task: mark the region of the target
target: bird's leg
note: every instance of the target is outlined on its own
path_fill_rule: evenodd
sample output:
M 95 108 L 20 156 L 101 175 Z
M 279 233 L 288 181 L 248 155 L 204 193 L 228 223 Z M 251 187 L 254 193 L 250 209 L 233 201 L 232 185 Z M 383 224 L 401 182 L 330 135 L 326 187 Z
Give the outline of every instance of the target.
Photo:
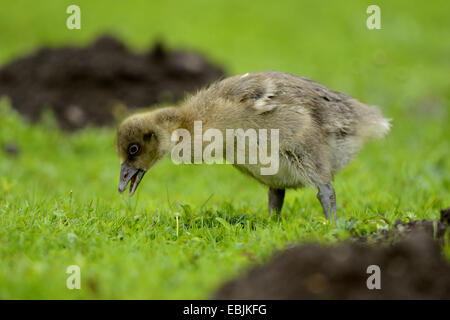
M 277 211 L 275 212 L 279 215 L 281 211 L 284 199 L 285 193 L 285 189 L 277 189 L 269 188 L 268 197 L 268 203 L 269 215 L 270 215 L 272 210 Z
M 322 206 L 326 219 L 330 222 L 331 222 L 332 216 L 330 215 L 333 215 L 335 221 L 337 220 L 336 199 L 335 191 L 331 183 L 326 183 L 328 184 L 319 185 L 318 188 L 318 192 L 317 197 L 319 200 Z

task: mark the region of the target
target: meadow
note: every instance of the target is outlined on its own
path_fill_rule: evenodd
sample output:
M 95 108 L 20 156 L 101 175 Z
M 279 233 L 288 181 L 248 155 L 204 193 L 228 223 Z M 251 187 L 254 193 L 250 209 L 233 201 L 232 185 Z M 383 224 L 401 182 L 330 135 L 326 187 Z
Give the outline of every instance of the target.
M 367 1 L 205 1 L 76 1 L 82 12 L 82 30 L 67 30 L 65 9 L 74 1 L 3 1 L 0 5 L 0 66 L 41 46 L 84 45 L 105 32 L 113 33 L 137 51 L 147 48 L 154 39 L 162 38 L 173 48 L 183 47 L 205 53 L 210 59 L 224 66 L 229 74 L 266 70 L 279 70 L 307 77 L 370 104 L 379 105 L 385 116 L 392 119 L 393 129 L 384 140 L 370 142 L 351 165 L 335 177 L 339 219 L 335 225 L 327 224 L 313 188 L 288 192 L 281 217 L 267 215 L 267 189 L 227 165 L 174 165 L 168 158 L 148 172 L 133 198 L 117 193 L 120 165 L 115 149 L 115 128 L 88 128 L 72 133 L 60 130 L 51 115 L 44 116 L 40 123 L 29 123 L 13 110 L 7 98 L 0 100 L 0 299 L 207 299 L 220 284 L 240 274 L 253 265 L 266 261 L 276 251 L 296 243 L 315 242 L 330 245 L 349 238 L 368 235 L 386 228 L 396 220 L 438 219 L 440 209 L 450 207 L 450 44 L 449 1 L 437 1 L 412 4 L 407 1 L 380 1 L 382 30 L 367 30 Z M 81 290 L 68 290 L 66 268 L 71 265 L 81 266 Z M 20 149 L 17 155 L 7 154 L 2 147 L 13 142 Z M 442 250 L 450 261 L 450 246 L 448 242 Z

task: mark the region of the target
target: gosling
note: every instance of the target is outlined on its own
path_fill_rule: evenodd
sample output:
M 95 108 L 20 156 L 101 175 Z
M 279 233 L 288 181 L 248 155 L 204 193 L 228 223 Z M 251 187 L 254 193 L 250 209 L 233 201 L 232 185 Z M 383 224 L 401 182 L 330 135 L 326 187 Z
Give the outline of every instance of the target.
M 184 129 L 194 135 L 194 121 L 201 121 L 203 129 L 217 129 L 224 133 L 226 129 L 278 129 L 279 137 L 279 168 L 277 173 L 270 175 L 263 175 L 259 169 L 263 164 L 233 163 L 235 167 L 268 187 L 268 211 L 280 214 L 284 200 L 285 189 L 295 189 L 305 187 L 314 187 L 318 189 L 317 197 L 320 202 L 327 220 L 337 219 L 336 198 L 332 182 L 334 175 L 350 163 L 368 139 L 385 137 L 390 128 L 389 120 L 384 118 L 376 107 L 364 104 L 345 94 L 337 92 L 309 79 L 281 72 L 266 71 L 234 76 L 217 82 L 189 97 L 178 107 L 168 107 L 133 115 L 123 121 L 118 130 L 116 147 L 121 163 L 119 190 L 122 193 L 130 182 L 130 195 L 133 195 L 146 172 L 173 149 L 177 142 L 172 139 L 172 133 L 178 129 Z

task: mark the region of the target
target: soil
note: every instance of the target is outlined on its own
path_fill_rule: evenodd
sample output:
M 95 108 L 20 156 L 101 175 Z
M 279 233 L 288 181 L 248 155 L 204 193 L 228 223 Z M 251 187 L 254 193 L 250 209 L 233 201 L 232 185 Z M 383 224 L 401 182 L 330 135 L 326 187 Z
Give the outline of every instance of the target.
M 384 243 L 392 243 L 402 238 L 412 232 L 417 230 L 421 230 L 441 243 L 444 244 L 446 232 L 450 230 L 450 208 L 440 210 L 440 220 L 412 220 L 408 222 L 402 222 L 401 220 L 397 220 L 390 229 L 384 230 L 369 237 L 360 237 L 356 241 L 381 244 Z
M 81 128 L 88 124 L 101 125 L 111 125 L 114 121 L 114 107 L 120 104 L 132 109 L 164 103 L 173 103 L 181 99 L 184 95 L 223 77 L 224 73 L 222 69 L 210 63 L 202 56 L 194 53 L 182 51 L 169 51 L 159 42 L 149 52 L 135 53 L 130 51 L 118 40 L 110 36 L 103 36 L 85 48 L 66 47 L 58 48 L 42 48 L 30 55 L 11 62 L 0 69 L 0 96 L 5 95 L 9 97 L 14 108 L 33 121 L 39 120 L 43 109 L 48 107 L 52 109 L 62 128 L 71 130 Z
M 16 156 L 20 154 L 20 150 L 19 146 L 15 143 L 8 143 L 4 145 L 2 145 L 2 147 L 3 151 L 9 155 L 12 156 Z
M 397 241 L 389 246 L 387 242 L 370 245 L 360 241 L 343 243 L 335 247 L 322 247 L 316 244 L 303 245 L 288 249 L 278 254 L 267 264 L 253 268 L 245 275 L 222 286 L 214 295 L 212 299 L 450 299 L 450 264 L 442 257 L 439 244 L 429 235 L 440 231 L 430 231 L 429 226 L 437 224 L 429 221 L 413 221 L 405 224 L 398 223 L 396 228 L 403 230 L 400 237 L 398 231 L 394 231 L 385 238 L 391 240 L 390 235 L 397 234 Z M 366 282 L 373 273 L 366 273 L 369 265 L 376 265 L 380 267 L 381 279 L 381 289 L 368 290 Z M 448 230 L 450 209 L 441 210 L 441 224 Z

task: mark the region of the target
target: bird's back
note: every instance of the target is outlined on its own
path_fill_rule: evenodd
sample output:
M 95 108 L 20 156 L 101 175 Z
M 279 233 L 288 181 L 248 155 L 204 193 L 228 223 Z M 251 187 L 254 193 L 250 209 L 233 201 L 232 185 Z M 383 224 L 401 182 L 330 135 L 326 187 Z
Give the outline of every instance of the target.
M 310 122 L 312 127 L 325 135 L 333 135 L 337 137 L 358 136 L 363 139 L 380 137 L 387 133 L 390 124 L 382 116 L 379 110 L 375 107 L 364 104 L 348 95 L 328 88 L 323 85 L 309 79 L 281 72 L 271 71 L 264 71 L 230 77 L 214 84 L 196 96 L 202 101 L 228 101 L 233 102 L 222 107 L 221 103 L 207 103 L 202 105 L 218 109 L 219 114 L 227 119 L 232 123 L 244 123 L 248 120 L 254 125 L 259 124 L 263 126 L 278 125 L 283 128 L 283 121 L 287 121 L 289 125 L 294 126 L 293 120 L 303 119 L 297 126 Z M 290 118 L 283 120 L 283 115 Z M 276 116 L 271 118 L 271 113 Z

